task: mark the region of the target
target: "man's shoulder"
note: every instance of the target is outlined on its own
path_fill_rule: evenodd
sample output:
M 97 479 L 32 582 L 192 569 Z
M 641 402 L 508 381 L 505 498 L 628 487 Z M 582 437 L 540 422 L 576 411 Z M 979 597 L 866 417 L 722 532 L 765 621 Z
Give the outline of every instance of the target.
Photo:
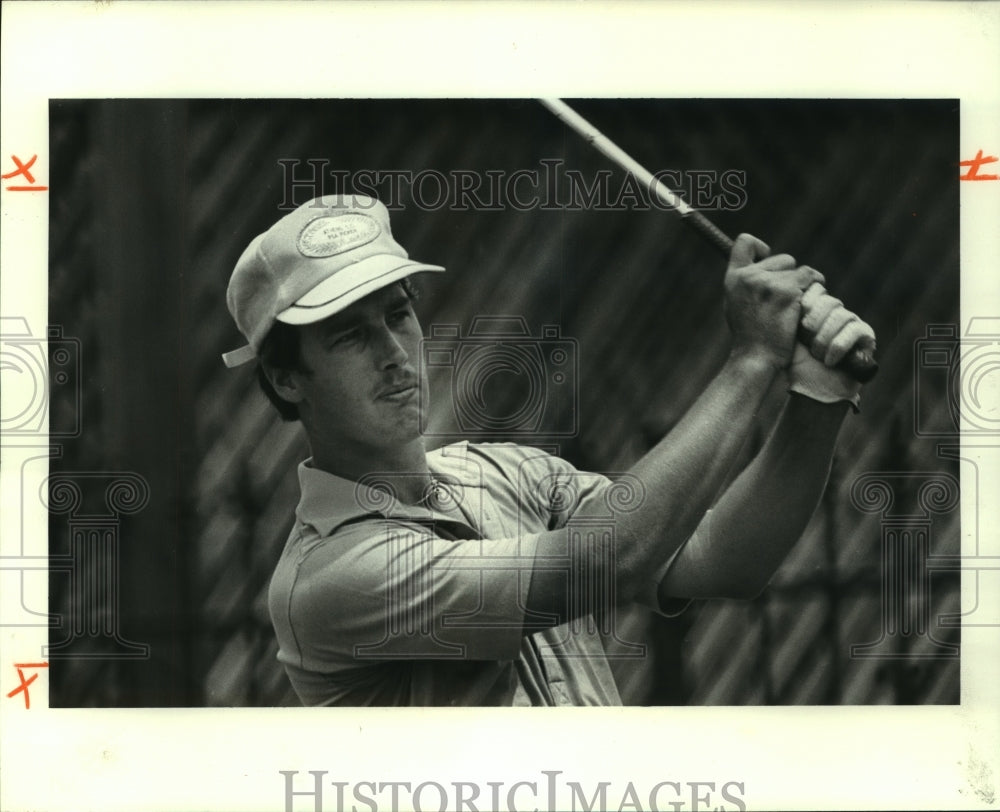
M 294 592 L 299 607 L 328 606 L 332 602 L 356 599 L 359 593 L 372 594 L 383 581 L 392 556 L 404 550 L 418 547 L 425 542 L 428 535 L 427 528 L 408 520 L 371 516 L 350 521 L 338 526 L 329 535 L 320 535 L 313 528 L 299 524 L 294 528 L 272 574 L 269 589 L 269 599 L 273 606 L 287 604 Z
M 428 457 L 430 469 L 438 476 L 452 479 L 455 484 L 467 488 L 481 488 L 491 495 L 498 510 L 506 515 L 517 516 L 526 510 L 547 520 L 553 509 L 553 493 L 558 497 L 569 489 L 574 493 L 584 488 L 585 484 L 576 480 L 581 476 L 594 484 L 601 478 L 578 471 L 572 464 L 542 448 L 510 442 L 499 443 L 487 442 L 479 443 L 463 442 L 437 449 Z
M 479 442 L 461 441 L 434 449 L 428 453 L 428 460 L 441 466 L 458 465 L 474 465 L 478 462 L 488 462 L 503 468 L 517 468 L 524 465 L 539 466 L 561 470 L 572 467 L 569 463 L 545 448 L 520 444 L 513 442 Z

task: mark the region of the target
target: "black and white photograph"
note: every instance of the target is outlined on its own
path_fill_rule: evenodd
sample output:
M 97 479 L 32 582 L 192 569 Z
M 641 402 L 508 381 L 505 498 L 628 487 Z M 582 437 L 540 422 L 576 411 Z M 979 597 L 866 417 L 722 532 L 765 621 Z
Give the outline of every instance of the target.
M 100 607 L 100 557 L 50 574 L 50 612 L 79 621 L 51 632 L 50 701 L 53 706 L 950 704 L 959 701 L 960 634 L 957 572 L 933 564 L 959 554 L 958 456 L 937 453 L 942 431 L 953 431 L 958 351 L 958 100 L 572 100 L 562 104 L 651 173 L 652 183 L 623 170 L 538 100 L 114 100 L 52 100 L 49 319 L 81 347 L 80 402 L 53 398 L 53 431 L 69 433 L 80 412 L 84 428 L 51 464 L 50 510 L 80 496 L 50 521 L 50 556 L 74 555 L 72 529 L 115 482 L 81 472 L 128 471 L 145 504 L 121 510 L 116 607 Z M 668 205 L 666 187 L 732 240 L 721 247 Z M 843 369 L 852 351 L 879 368 Z M 85 613 L 117 610 L 112 622 Z
M 99 48 L 80 85 L 50 66 L 42 90 L 8 93 L 6 121 L 23 112 L 31 126 L 4 124 L 3 393 L 3 692 L 5 771 L 23 776 L 0 808 L 27 808 L 26 778 L 52 746 L 89 785 L 83 809 L 555 809 L 988 808 L 996 802 L 995 724 L 982 721 L 997 698 L 981 677 L 1000 624 L 990 492 L 996 482 L 999 303 L 987 269 L 998 260 L 982 216 L 997 209 L 1000 143 L 976 118 L 996 97 L 945 81 L 917 90 L 844 66 L 849 82 L 769 80 L 734 57 L 713 88 L 628 78 L 630 47 L 619 37 L 601 59 L 616 78 L 610 85 L 523 72 L 508 86 L 494 78 L 528 60 L 514 48 L 487 71 L 470 56 L 479 35 L 485 53 L 504 54 L 502 14 L 455 3 L 456 75 L 421 83 L 428 66 L 400 57 L 410 14 L 401 11 L 368 63 L 366 12 L 316 12 L 339 46 L 312 68 L 311 31 L 280 83 L 248 79 L 263 69 L 219 54 L 191 79 L 156 68 L 146 84 L 118 71 L 103 91 Z M 136 4 L 135 11 L 97 5 L 80 30 L 141 31 L 121 46 L 144 66 L 141 20 L 191 34 L 194 53 L 209 53 L 213 35 L 169 14 L 186 3 Z M 543 12 L 524 46 L 540 54 L 543 30 L 560 35 L 552 63 L 588 63 Z M 147 798 L 141 786 L 166 761 L 189 775 Z M 40 791 L 38 808 L 63 809 L 70 789 L 60 780 Z M 635 63 L 683 73 L 679 60 L 643 53 Z M 652 41 L 637 25 L 606 11 L 610 27 Z M 648 22 L 670 20 L 666 4 L 649 4 Z M 823 788 L 824 758 L 845 778 Z M 574 12 L 594 24 L 593 3 Z

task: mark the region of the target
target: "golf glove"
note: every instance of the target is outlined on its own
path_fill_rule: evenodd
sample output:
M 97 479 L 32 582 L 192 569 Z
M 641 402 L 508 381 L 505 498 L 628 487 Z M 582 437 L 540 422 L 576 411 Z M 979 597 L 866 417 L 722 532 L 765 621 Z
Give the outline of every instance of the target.
M 843 400 L 849 401 L 855 411 L 859 410 L 861 384 L 846 373 L 835 368 L 836 364 L 857 345 L 875 350 L 875 334 L 870 326 L 844 307 L 841 301 L 829 295 L 820 283 L 814 283 L 805 292 L 802 299 L 802 325 L 806 332 L 814 337 L 809 347 L 797 341 L 789 373 L 789 390 L 823 403 L 833 403 Z

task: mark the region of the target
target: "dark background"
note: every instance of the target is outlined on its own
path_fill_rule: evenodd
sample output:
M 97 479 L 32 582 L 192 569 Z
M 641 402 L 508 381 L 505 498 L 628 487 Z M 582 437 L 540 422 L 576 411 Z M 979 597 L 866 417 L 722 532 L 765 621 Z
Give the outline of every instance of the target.
M 278 662 L 265 604 L 268 578 L 289 527 L 298 490 L 293 468 L 308 453 L 298 426 L 283 424 L 257 389 L 251 367 L 225 370 L 219 354 L 243 344 L 224 306 L 225 285 L 237 258 L 249 240 L 276 220 L 289 193 L 279 160 L 327 159 L 336 170 L 541 170 L 542 159 L 560 159 L 590 182 L 600 169 L 613 169 L 612 191 L 625 176 L 533 100 L 55 100 L 50 103 L 50 322 L 81 342 L 81 402 L 53 394 L 52 431 L 80 417 L 83 429 L 50 464 L 54 473 L 135 472 L 149 484 L 150 502 L 118 523 L 118 607 L 99 608 L 121 639 L 150 646 L 147 658 L 123 659 L 112 635 L 52 629 L 50 641 L 67 643 L 51 661 L 51 706 L 296 705 Z M 883 516 L 859 509 L 849 495 L 857 477 L 870 472 L 914 473 L 894 479 L 896 516 L 917 515 L 921 476 L 958 471 L 917 424 L 949 425 L 944 376 L 931 377 L 914 354 L 929 325 L 959 322 L 958 101 L 950 100 L 580 100 L 574 107 L 650 169 L 745 171 L 746 205 L 709 214 L 731 236 L 746 230 L 826 273 L 829 288 L 874 326 L 882 369 L 842 432 L 830 487 L 817 516 L 764 595 L 752 602 L 704 601 L 672 621 L 634 610 L 624 619 L 625 636 L 651 644 L 647 658 L 614 662 L 624 699 L 637 704 L 955 703 L 959 698 L 959 660 L 934 640 L 958 645 L 958 628 L 939 625 L 940 614 L 958 611 L 958 576 L 932 572 L 923 592 L 898 598 L 930 627 L 888 627 L 882 555 Z M 724 260 L 672 214 L 659 211 L 577 209 L 474 211 L 421 211 L 404 186 L 392 231 L 413 257 L 448 267 L 448 274 L 426 279 L 419 309 L 424 329 L 488 314 L 523 315 L 533 336 L 548 324 L 576 342 L 579 400 L 546 417 L 560 428 L 578 422 L 576 434 L 541 438 L 583 470 L 623 471 L 674 423 L 717 369 L 728 348 L 720 297 Z M 922 523 L 931 553 L 957 555 L 960 535 L 957 509 Z M 64 617 L 86 613 L 67 573 L 52 570 L 49 610 Z M 67 555 L 72 515 L 50 520 L 50 553 Z M 500 415 L 523 393 L 513 381 L 495 391 Z M 881 657 L 851 657 L 851 646 L 884 638 Z M 778 389 L 764 411 L 772 416 L 782 397 Z M 327 177 L 322 192 L 344 192 Z M 918 383 L 923 412 L 914 416 Z M 314 196 L 299 188 L 296 203 Z

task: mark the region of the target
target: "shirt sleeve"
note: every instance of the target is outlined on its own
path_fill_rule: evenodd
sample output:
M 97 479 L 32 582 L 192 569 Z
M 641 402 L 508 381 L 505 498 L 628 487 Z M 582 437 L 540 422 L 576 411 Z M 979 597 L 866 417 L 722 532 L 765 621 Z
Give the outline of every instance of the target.
M 514 447 L 509 453 L 519 454 L 519 489 L 526 497 L 527 506 L 547 521 L 548 529 L 561 529 L 574 524 L 587 532 L 604 532 L 614 535 L 620 516 L 637 508 L 647 497 L 641 482 L 629 473 L 603 475 L 579 470 L 567 461 L 537 449 Z M 663 601 L 659 600 L 659 585 L 683 548 L 682 546 L 652 570 L 640 585 L 635 597 L 636 602 L 664 616 L 673 617 L 682 613 L 690 603 L 690 599 L 680 598 Z
M 312 547 L 299 563 L 290 598 L 290 615 L 305 667 L 324 670 L 324 664 L 402 659 L 508 660 L 518 657 L 537 538 L 531 535 L 516 539 L 450 539 L 439 537 L 421 525 L 394 520 L 373 519 L 348 526 Z
M 614 501 L 625 492 L 606 475 L 579 470 L 567 461 L 536 448 L 512 445 L 499 445 L 489 447 L 508 471 L 516 470 L 516 487 L 519 511 L 531 514 L 530 518 L 536 521 L 540 527 L 549 530 L 563 529 L 575 518 L 614 520 Z

